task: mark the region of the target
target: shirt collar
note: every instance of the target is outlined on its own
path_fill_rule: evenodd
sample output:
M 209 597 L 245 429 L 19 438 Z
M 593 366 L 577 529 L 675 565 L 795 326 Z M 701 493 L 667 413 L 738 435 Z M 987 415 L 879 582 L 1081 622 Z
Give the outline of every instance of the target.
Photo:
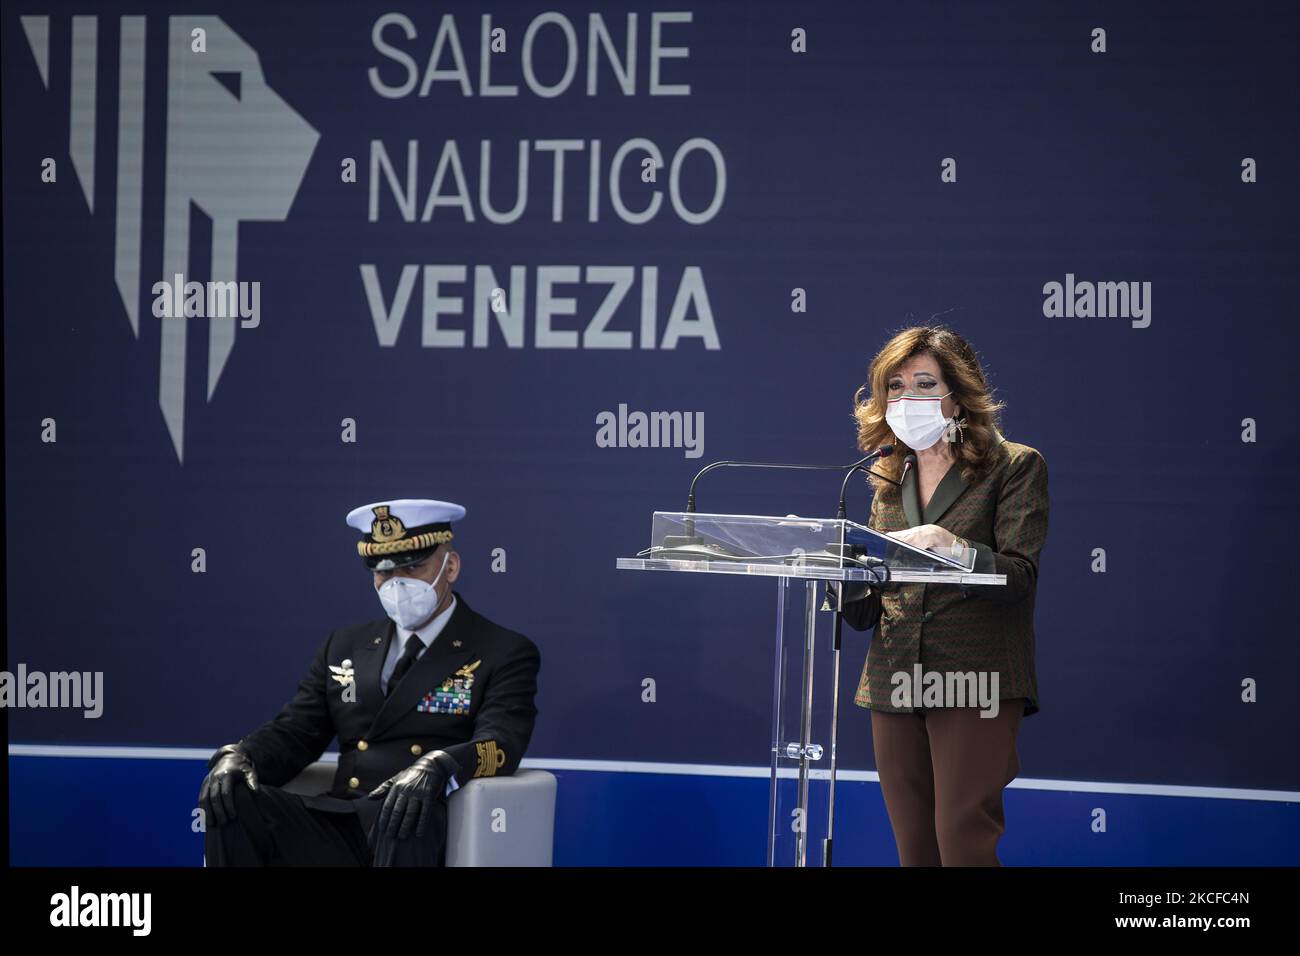
M 434 641 L 444 628 L 457 606 L 457 599 L 453 593 L 453 599 L 449 607 L 433 618 L 416 632 L 398 626 L 397 631 L 399 638 L 398 646 L 404 648 L 408 639 L 411 634 L 416 634 L 427 649 Z

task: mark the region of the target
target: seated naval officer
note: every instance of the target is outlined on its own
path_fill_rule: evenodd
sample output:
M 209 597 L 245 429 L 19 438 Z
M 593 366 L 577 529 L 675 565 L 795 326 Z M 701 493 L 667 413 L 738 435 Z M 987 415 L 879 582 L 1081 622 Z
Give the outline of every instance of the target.
M 464 517 L 465 508 L 439 500 L 404 499 L 366 505 L 349 513 L 347 523 L 365 534 L 357 546 L 388 617 L 333 631 L 320 648 L 295 695 L 272 721 L 213 754 L 198 800 L 204 812 L 207 865 L 442 865 L 445 859 L 446 797 L 473 778 L 514 773 L 533 733 L 539 650 L 527 637 L 498 626 L 476 612 L 452 588 L 461 571 L 460 557 L 451 547 L 451 523 Z M 279 789 L 317 759 L 336 736 L 341 754 L 332 790 L 321 796 L 301 797 Z

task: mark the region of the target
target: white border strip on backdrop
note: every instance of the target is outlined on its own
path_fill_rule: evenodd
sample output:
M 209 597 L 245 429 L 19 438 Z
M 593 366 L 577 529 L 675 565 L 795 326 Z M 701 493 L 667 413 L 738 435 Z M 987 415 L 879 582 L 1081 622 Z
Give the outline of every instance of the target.
M 1016 778 L 1008 789 L 1126 794 L 1130 795 L 1300 803 L 1300 792 L 1161 784 Z M 765 767 L 538 757 L 523 759 L 520 769 L 562 770 L 590 772 L 767 778 L 771 770 Z M 19 744 L 9 744 L 10 757 L 77 757 L 134 759 L 207 760 L 216 748 Z M 856 770 L 838 770 L 836 780 L 852 782 L 879 782 L 876 771 Z M 814 770 L 811 779 L 828 779 L 829 771 Z M 337 763 L 338 753 L 325 753 L 321 760 Z M 795 776 L 792 767 L 781 776 Z

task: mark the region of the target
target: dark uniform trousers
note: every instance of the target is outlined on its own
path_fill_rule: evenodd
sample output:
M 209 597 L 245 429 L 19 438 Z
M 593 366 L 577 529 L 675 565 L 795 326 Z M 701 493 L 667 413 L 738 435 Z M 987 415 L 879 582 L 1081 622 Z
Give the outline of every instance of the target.
M 1005 827 L 1002 790 L 1019 772 L 1016 738 L 1024 709 L 1024 698 L 1001 699 L 996 717 L 981 717 L 979 708 L 919 708 L 910 713 L 870 712 L 876 766 L 902 866 L 1001 866 L 995 850 Z
M 537 711 L 535 699 L 541 654 L 531 641 L 480 616 L 457 594 L 458 606 L 435 641 L 386 696 L 381 689 L 382 667 L 396 627 L 386 618 L 333 632 L 319 649 L 295 696 L 276 717 L 239 741 L 258 772 L 258 791 L 251 791 L 242 780 L 235 781 L 235 818 L 221 826 L 210 820 L 205 835 L 207 865 L 370 865 L 374 858 L 367 839 L 385 801 L 366 794 L 426 753 L 441 749 L 456 762 L 458 788 L 476 778 L 512 774 L 517 769 L 531 737 Z M 440 866 L 445 864 L 447 797 L 445 790 L 433 803 L 434 818 L 426 821 L 424 836 L 413 832 L 395 841 L 395 865 Z M 339 764 L 329 793 L 302 797 L 281 789 L 321 755 L 333 738 L 339 740 Z
M 209 866 L 371 866 L 372 854 L 366 838 L 370 822 L 382 808 L 383 800 L 377 798 L 365 806 L 357 802 L 359 813 L 346 810 L 334 812 L 308 807 L 303 798 L 276 787 L 261 785 L 255 793 L 239 780 L 235 786 L 236 818 L 222 826 L 210 825 L 205 832 L 206 860 Z M 398 866 L 440 866 L 444 865 L 447 810 L 445 797 L 434 802 L 435 815 L 422 838 L 413 833 L 409 838 L 397 841 L 394 862 Z

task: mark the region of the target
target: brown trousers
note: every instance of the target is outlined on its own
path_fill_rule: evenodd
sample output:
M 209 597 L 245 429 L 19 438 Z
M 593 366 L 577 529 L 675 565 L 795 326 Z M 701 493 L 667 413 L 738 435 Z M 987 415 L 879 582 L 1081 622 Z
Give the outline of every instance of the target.
M 1024 707 L 1024 698 L 1001 700 L 997 717 L 981 717 L 979 708 L 919 708 L 907 715 L 872 710 L 872 732 L 876 766 L 902 866 L 1001 866 L 995 850 L 1005 827 L 1002 790 L 1019 772 L 1016 738 Z

